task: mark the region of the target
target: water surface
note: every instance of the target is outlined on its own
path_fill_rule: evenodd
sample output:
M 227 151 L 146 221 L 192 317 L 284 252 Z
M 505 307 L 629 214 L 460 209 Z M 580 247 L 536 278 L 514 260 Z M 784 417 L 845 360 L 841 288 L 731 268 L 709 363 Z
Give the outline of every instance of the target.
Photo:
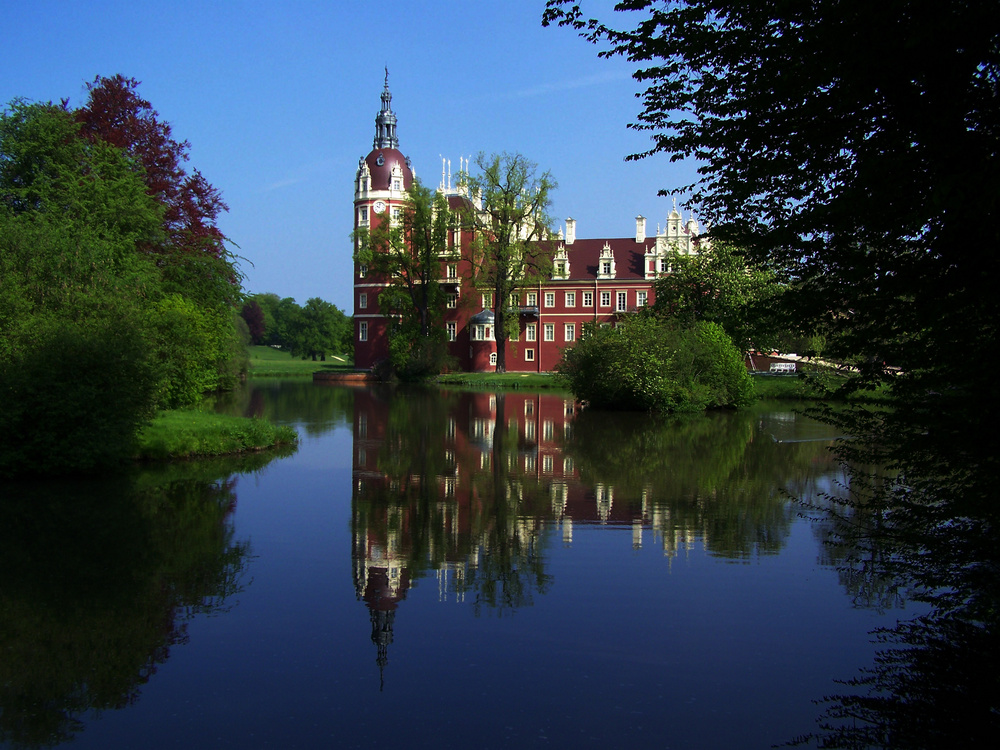
M 4 747 L 47 746 L 72 739 L 73 748 L 274 747 L 551 747 L 762 748 L 814 729 L 818 700 L 873 660 L 869 630 L 895 621 L 907 605 L 901 594 L 836 569 L 844 552 L 822 546 L 826 526 L 794 498 L 822 506 L 824 493 L 841 493 L 846 479 L 828 450 L 835 434 L 784 405 L 682 420 L 584 413 L 564 395 L 354 389 L 276 381 L 255 383 L 220 408 L 269 417 L 298 428 L 302 443 L 293 455 L 181 464 L 110 480 L 5 485 L 0 522 L 0 731 Z

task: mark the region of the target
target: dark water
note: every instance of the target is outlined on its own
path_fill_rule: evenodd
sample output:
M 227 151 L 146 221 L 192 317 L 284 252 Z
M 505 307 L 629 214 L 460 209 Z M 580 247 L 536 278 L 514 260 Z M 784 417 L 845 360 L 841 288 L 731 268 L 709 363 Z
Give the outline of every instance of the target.
M 219 408 L 268 416 L 298 428 L 302 443 L 293 455 L 181 464 L 110 480 L 5 485 L 0 506 L 0 742 L 5 747 L 44 747 L 72 739 L 73 748 L 274 747 L 554 747 L 765 748 L 814 729 L 819 699 L 873 660 L 869 631 L 912 610 L 899 590 L 836 569 L 842 550 L 821 545 L 828 528 L 789 495 L 820 505 L 846 481 L 827 449 L 835 434 L 783 406 L 672 422 L 638 415 L 587 414 L 558 395 L 416 392 L 325 387 L 289 381 L 257 383 Z

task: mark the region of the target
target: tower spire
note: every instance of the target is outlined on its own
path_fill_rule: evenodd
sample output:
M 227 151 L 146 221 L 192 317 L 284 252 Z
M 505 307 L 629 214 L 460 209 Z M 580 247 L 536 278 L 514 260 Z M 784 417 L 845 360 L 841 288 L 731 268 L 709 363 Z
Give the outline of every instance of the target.
M 398 149 L 399 144 L 396 134 L 396 117 L 391 108 L 391 95 L 388 84 L 388 70 L 386 65 L 384 87 L 381 97 L 381 109 L 375 120 L 376 127 L 373 148 L 377 149 L 384 148 Z

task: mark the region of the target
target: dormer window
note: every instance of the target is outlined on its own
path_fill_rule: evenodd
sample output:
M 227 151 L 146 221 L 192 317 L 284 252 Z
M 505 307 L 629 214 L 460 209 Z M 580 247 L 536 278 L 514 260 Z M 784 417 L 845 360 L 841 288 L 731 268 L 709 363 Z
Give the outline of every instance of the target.
M 616 263 L 609 243 L 605 243 L 604 247 L 602 248 L 598 262 L 598 278 L 610 279 L 616 277 Z

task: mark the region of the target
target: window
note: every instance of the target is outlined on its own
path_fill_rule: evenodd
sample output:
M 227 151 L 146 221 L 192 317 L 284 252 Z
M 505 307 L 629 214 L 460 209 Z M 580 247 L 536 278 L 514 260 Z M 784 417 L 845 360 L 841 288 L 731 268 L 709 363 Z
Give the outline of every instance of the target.
M 565 341 L 570 342 L 575 340 L 575 324 L 569 323 L 565 325 Z
M 582 299 L 582 303 L 584 307 L 593 307 L 593 292 L 583 292 Z
M 554 324 L 544 324 L 544 341 L 554 341 Z
M 554 441 L 554 424 L 552 420 L 544 420 L 542 428 L 542 441 Z
M 647 302 L 647 292 L 643 291 L 639 291 L 637 294 L 637 306 L 641 307 L 646 306 Z
M 627 308 L 627 292 L 617 292 L 617 311 L 625 311 Z
M 359 341 L 368 341 L 368 323 L 365 321 L 361 321 L 359 324 L 359 333 L 358 337 Z
M 368 270 L 367 264 L 360 264 L 359 266 L 358 273 L 359 277 L 366 277 Z
M 611 292 L 601 292 L 600 303 L 602 307 L 611 307 Z
M 393 182 L 393 190 L 397 190 L 397 191 L 401 189 L 401 181 L 398 179 L 394 179 Z
M 544 297 L 545 303 L 545 307 L 555 307 L 555 292 L 547 292 Z
M 490 359 L 489 360 L 490 366 L 494 366 L 495 367 L 497 363 L 497 353 L 493 351 L 490 355 Z
M 542 469 L 543 473 L 550 474 L 553 472 L 553 459 L 552 455 L 543 455 L 543 465 Z
M 561 262 L 556 263 L 555 272 L 557 276 L 566 276 L 566 266 L 565 262 L 559 261 Z
M 449 321 L 446 325 L 447 335 L 448 341 L 455 341 L 457 336 L 457 323 L 454 321 Z
M 458 295 L 455 293 L 449 293 L 447 296 L 447 307 L 453 309 L 457 307 L 457 303 Z
M 526 306 L 531 307 L 537 307 L 538 305 L 536 292 L 529 292 L 526 296 Z
M 664 272 L 664 273 L 669 271 L 669 263 L 667 259 L 660 259 L 660 272 Z
M 481 325 L 476 325 L 472 327 L 472 340 L 477 341 L 485 340 L 485 326 Z
M 367 304 L 368 298 L 367 293 L 360 293 L 359 298 L 358 306 L 361 310 L 367 308 Z
M 368 206 L 362 206 L 359 210 L 359 216 L 360 224 L 364 225 L 368 223 Z
M 565 303 L 566 307 L 575 307 L 576 303 L 576 292 L 565 292 Z
M 534 401 L 529 399 L 524 402 L 524 411 L 526 415 L 534 414 Z M 533 423 L 531 423 L 531 424 L 533 428 Z
M 401 215 L 401 211 L 400 207 L 392 207 L 392 219 L 395 221 L 399 219 Z
M 532 455 L 525 455 L 525 472 L 534 472 L 536 467 L 536 458 Z
M 526 336 L 525 334 L 526 341 L 533 342 L 537 340 L 537 324 L 531 323 L 526 325 Z
M 489 310 L 493 309 L 493 293 L 489 292 L 482 294 L 482 304 L 483 308 Z
M 535 357 L 535 349 L 526 349 L 524 352 L 524 357 L 525 361 L 534 361 Z
M 457 264 L 448 264 L 446 274 L 447 278 L 452 279 L 456 279 L 458 275 L 457 272 Z
M 602 269 L 601 273 L 604 275 L 611 275 L 611 261 L 602 261 Z

